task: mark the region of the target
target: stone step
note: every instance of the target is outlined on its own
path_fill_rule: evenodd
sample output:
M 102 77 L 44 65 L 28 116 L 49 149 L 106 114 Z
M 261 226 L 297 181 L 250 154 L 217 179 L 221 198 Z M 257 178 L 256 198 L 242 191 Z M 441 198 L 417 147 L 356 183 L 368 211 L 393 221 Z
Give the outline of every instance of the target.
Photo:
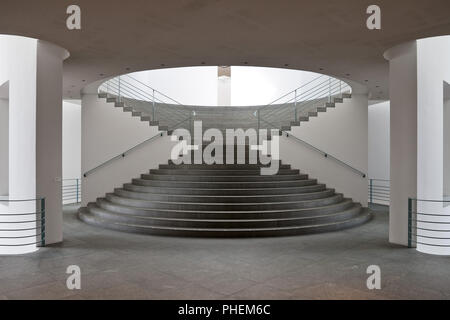
M 221 188 L 225 188 L 227 189 L 232 188 L 236 189 L 239 188 L 243 189 L 250 188 L 271 188 L 282 187 L 286 188 L 293 187 L 306 186 L 313 185 L 317 183 L 317 179 L 306 179 L 290 181 L 240 181 L 228 182 L 206 181 L 207 182 L 199 181 L 178 181 L 174 180 L 170 181 L 141 179 L 132 179 L 133 184 L 146 186 L 161 187 L 171 187 L 194 188 L 210 188 L 214 189 Z
M 239 176 L 197 176 L 195 175 L 191 176 L 175 174 L 170 175 L 150 174 L 142 174 L 140 178 L 147 180 L 169 181 L 173 181 L 206 182 L 258 182 L 281 181 L 290 181 L 303 180 L 308 179 L 308 175 L 304 174 L 284 175 L 267 175 L 263 176 L 261 175 Z
M 138 192 L 144 192 L 156 194 L 175 194 L 188 195 L 186 194 L 195 195 L 234 195 L 238 196 L 253 195 L 265 195 L 280 194 L 305 193 L 325 190 L 326 186 L 323 184 L 319 184 L 307 186 L 284 188 L 270 188 L 238 189 L 228 189 L 220 188 L 216 189 L 208 188 L 203 189 L 201 188 L 159 187 L 146 186 L 131 184 L 124 184 L 123 189 Z
M 328 197 L 334 195 L 334 189 L 327 189 L 314 192 L 294 194 L 283 194 L 261 195 L 194 195 L 186 194 L 182 195 L 162 194 L 155 194 L 143 192 L 130 191 L 120 188 L 116 188 L 114 194 L 121 197 L 132 199 L 153 201 L 176 202 L 199 203 L 250 203 L 277 202 L 299 201 L 317 199 Z
M 207 210 L 212 211 L 227 211 L 270 210 L 294 209 L 307 208 L 318 206 L 323 206 L 328 205 L 342 201 L 343 197 L 341 194 L 334 194 L 324 198 L 316 199 L 281 202 L 271 202 L 259 203 L 255 202 L 239 203 L 221 203 L 217 202 L 201 203 L 160 201 L 126 198 L 110 193 L 106 194 L 106 199 L 111 202 L 128 206 L 149 208 L 162 209 L 185 210 L 194 210 L 203 211 Z
M 86 209 L 82 208 L 79 213 L 80 219 L 90 224 L 114 230 L 151 235 L 168 236 L 201 237 L 205 237 L 212 238 L 216 237 L 231 238 L 254 237 L 291 236 L 335 231 L 357 226 L 362 224 L 370 220 L 371 216 L 369 212 L 365 210 L 356 217 L 343 221 L 319 224 L 284 227 L 262 228 L 191 228 L 186 227 L 182 228 L 157 226 L 145 226 L 134 224 L 112 222 L 106 219 L 100 219 L 94 216 Z
M 231 169 L 225 170 L 219 170 L 197 169 L 186 170 L 170 169 L 152 169 L 149 174 L 162 175 L 175 175 L 210 176 L 256 176 L 260 175 L 260 169 L 254 170 L 229 170 Z M 299 170 L 295 169 L 279 169 L 277 175 L 295 175 L 299 174 Z

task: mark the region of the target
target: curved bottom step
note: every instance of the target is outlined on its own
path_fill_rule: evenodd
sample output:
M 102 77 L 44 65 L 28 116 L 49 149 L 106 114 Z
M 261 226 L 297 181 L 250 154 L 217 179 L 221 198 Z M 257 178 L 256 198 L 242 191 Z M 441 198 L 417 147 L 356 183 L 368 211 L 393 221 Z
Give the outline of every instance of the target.
M 117 231 L 161 236 L 184 237 L 193 237 L 224 238 L 240 238 L 263 237 L 290 236 L 329 232 L 341 230 L 358 226 L 370 220 L 372 217 L 370 210 L 366 208 L 362 209 L 360 214 L 352 218 L 347 220 L 329 223 L 301 226 L 278 227 L 268 228 L 243 228 L 239 229 L 235 228 L 226 229 L 214 228 L 189 228 L 175 227 L 153 226 L 148 226 L 117 222 L 113 222 L 110 220 L 105 220 L 91 214 L 87 208 L 81 208 L 78 214 L 81 220 L 89 224 L 100 227 Z

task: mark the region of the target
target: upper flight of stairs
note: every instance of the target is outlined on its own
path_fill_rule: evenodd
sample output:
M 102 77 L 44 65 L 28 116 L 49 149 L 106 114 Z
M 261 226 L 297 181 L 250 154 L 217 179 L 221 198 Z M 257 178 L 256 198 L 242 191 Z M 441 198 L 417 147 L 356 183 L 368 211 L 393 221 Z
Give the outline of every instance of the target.
M 160 131 L 171 131 L 176 128 L 181 128 L 190 129 L 190 123 L 188 119 L 193 112 L 192 120 L 201 120 L 203 124 L 203 130 L 211 128 L 216 128 L 222 130 L 234 128 L 241 128 L 245 130 L 251 128 L 257 128 L 258 121 L 255 115 L 256 110 L 261 109 L 261 115 L 260 128 L 273 129 L 277 129 L 285 131 L 290 131 L 292 126 L 300 126 L 302 122 L 307 122 L 312 117 L 318 117 L 320 113 L 326 112 L 330 108 L 335 108 L 337 104 L 343 103 L 345 99 L 349 99 L 352 97 L 351 93 L 344 93 L 332 96 L 331 100 L 324 98 L 309 102 L 307 106 L 298 110 L 297 119 L 294 120 L 293 104 L 267 106 L 263 108 L 261 106 L 245 107 L 208 107 L 186 106 L 155 103 L 155 119 L 153 119 L 152 106 L 151 102 L 122 97 L 120 99 L 116 96 L 102 92 L 98 94 L 98 98 L 105 99 L 109 103 L 114 103 L 114 107 L 123 108 L 124 112 L 130 112 L 135 117 L 139 117 L 141 121 L 149 122 L 150 126 L 158 126 Z
M 278 175 L 264 176 L 260 174 L 261 164 L 213 164 L 188 164 L 176 165 L 170 162 L 135 179 L 85 207 L 80 209 L 79 214 L 80 219 L 90 224 L 114 230 L 155 235 L 205 237 L 250 237 L 285 236 L 334 231 L 357 226 L 369 220 L 371 215 L 367 209 L 311 178 L 286 164 L 280 164 Z

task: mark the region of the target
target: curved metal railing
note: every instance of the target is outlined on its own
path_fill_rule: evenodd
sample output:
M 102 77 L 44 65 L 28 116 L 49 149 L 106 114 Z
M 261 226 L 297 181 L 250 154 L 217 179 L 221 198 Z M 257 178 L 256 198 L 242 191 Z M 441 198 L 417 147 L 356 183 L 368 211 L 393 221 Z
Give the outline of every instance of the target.
M 408 247 L 415 247 L 419 245 L 440 250 L 448 248 L 449 249 L 447 254 L 450 254 L 450 200 L 428 200 L 412 198 L 408 198 Z
M 157 139 L 164 136 L 164 132 L 161 132 L 151 137 L 119 154 L 105 161 L 93 168 L 87 171 L 83 174 L 83 177 L 86 177 L 90 175 L 94 172 L 103 167 L 115 161 L 116 160 L 125 158 L 128 154 L 137 149 L 148 143 Z
M 334 106 L 335 99 L 341 99 L 351 95 L 351 87 L 346 83 L 341 80 L 327 76 L 322 75 L 317 77 L 296 89 L 286 94 L 269 104 L 259 109 L 259 116 L 264 120 L 271 123 L 275 126 L 280 128 L 292 124 L 290 123 L 300 121 L 302 117 L 308 117 L 310 112 L 317 112 L 318 108 Z
M 4 197 L 0 199 L 0 254 L 13 254 L 19 249 L 38 246 L 45 247 L 45 198 L 29 199 L 17 200 Z
M 117 106 L 125 107 L 125 111 L 130 111 L 153 124 L 168 132 L 181 127 L 192 131 L 193 120 L 202 120 L 204 130 L 209 128 L 230 129 L 234 128 L 275 129 L 283 130 L 284 134 L 305 144 L 330 159 L 334 160 L 365 178 L 366 174 L 341 160 L 297 137 L 292 136 L 283 129 L 294 122 L 298 122 L 303 117 L 307 117 L 311 111 L 316 111 L 320 107 L 329 107 L 334 104 L 336 98 L 342 98 L 352 92 L 349 85 L 342 81 L 322 74 L 264 106 L 244 108 L 235 107 L 215 108 L 187 106 L 133 77 L 129 75 L 124 75 L 105 81 L 99 88 L 99 94 L 115 101 Z M 86 177 L 102 167 L 118 159 L 124 158 L 127 154 L 156 138 L 163 136 L 162 133 L 148 139 L 108 160 L 83 174 Z
M 188 129 L 190 126 L 189 121 L 192 117 L 192 112 L 195 111 L 192 106 L 186 106 L 174 99 L 139 80 L 129 75 L 123 75 L 109 80 L 103 83 L 99 88 L 99 94 L 106 94 L 107 98 L 116 100 L 118 106 L 127 107 L 126 111 L 130 111 L 140 116 L 169 131 L 181 127 Z

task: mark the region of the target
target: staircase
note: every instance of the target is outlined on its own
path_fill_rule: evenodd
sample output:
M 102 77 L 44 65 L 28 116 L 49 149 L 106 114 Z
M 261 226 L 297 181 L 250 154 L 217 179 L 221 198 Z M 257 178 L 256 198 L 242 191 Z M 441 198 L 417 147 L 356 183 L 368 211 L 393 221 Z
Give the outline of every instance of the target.
M 356 203 L 286 164 L 279 162 L 280 168 L 277 175 L 260 175 L 261 164 L 249 164 L 249 145 L 245 145 L 243 164 L 189 164 L 176 165 L 170 162 L 146 173 L 101 198 L 79 210 L 79 218 L 89 224 L 120 231 L 164 236 L 219 237 L 255 237 L 286 236 L 335 231 L 360 225 L 372 218 L 369 211 Z M 171 131 L 178 128 L 192 129 L 192 121 L 202 120 L 203 129 L 216 128 L 223 132 L 227 129 L 273 129 L 288 131 L 322 112 L 351 97 L 350 92 L 344 92 L 340 81 L 317 77 L 299 96 L 296 90 L 284 96 L 280 103 L 264 106 L 242 107 L 203 107 L 185 106 L 159 92 L 160 98 L 156 97 L 157 91 L 128 76 L 123 80 L 115 78 L 100 88 L 99 97 L 150 124 L 158 127 L 160 131 Z M 242 154 L 238 155 L 235 148 L 235 163 Z
M 85 207 L 80 209 L 78 217 L 86 223 L 105 228 L 127 232 L 166 236 L 199 237 L 254 237 L 287 236 L 334 231 L 361 225 L 372 217 L 367 209 L 311 178 L 286 164 L 280 163 L 280 169 L 277 175 L 266 176 L 260 175 L 261 164 L 186 164 L 176 165 L 169 160 L 169 164 L 161 164 L 158 169 L 152 170 L 135 179 Z M 248 145 L 245 157 L 248 159 Z
M 349 86 L 336 79 L 329 81 L 319 77 L 312 81 L 309 86 L 303 88 L 304 92 L 293 97 L 294 91 L 271 104 L 263 106 L 224 107 L 191 106 L 183 105 L 144 84 L 130 76 L 121 77 L 115 78 L 108 81 L 100 87 L 98 97 L 106 100 L 107 103 L 113 103 L 115 107 L 122 108 L 124 112 L 129 112 L 135 117 L 139 117 L 141 121 L 148 122 L 150 126 L 157 126 L 160 131 L 172 131 L 177 128 L 192 129 L 192 121 L 202 121 L 203 130 L 215 128 L 225 132 L 225 129 L 239 128 L 244 129 L 276 129 L 289 132 L 293 126 L 300 126 L 302 122 L 306 122 L 313 117 L 318 117 L 320 113 L 324 113 L 330 108 L 334 108 L 339 104 L 352 97 Z

